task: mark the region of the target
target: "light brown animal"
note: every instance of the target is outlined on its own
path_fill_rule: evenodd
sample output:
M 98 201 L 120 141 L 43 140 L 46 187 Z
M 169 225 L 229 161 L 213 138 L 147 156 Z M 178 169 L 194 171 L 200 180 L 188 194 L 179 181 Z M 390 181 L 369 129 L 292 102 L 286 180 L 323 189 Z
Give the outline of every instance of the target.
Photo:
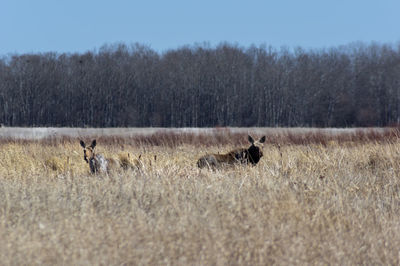
M 102 154 L 98 154 L 94 151 L 97 143 L 95 138 L 90 145 L 86 146 L 84 141 L 80 140 L 80 145 L 82 146 L 84 154 L 84 159 L 89 165 L 90 171 L 92 174 L 101 173 L 107 173 L 113 168 L 118 168 L 118 165 L 125 170 L 131 169 L 136 170 L 140 170 L 143 166 L 141 159 L 141 154 L 138 159 L 131 159 L 130 154 L 119 154 L 118 159 L 110 158 L 105 158 Z
M 113 166 L 117 164 L 115 159 L 110 158 L 106 158 L 102 155 L 95 152 L 95 148 L 97 143 L 95 138 L 90 145 L 86 146 L 84 141 L 80 140 L 80 144 L 83 148 L 84 156 L 84 160 L 88 163 L 90 168 L 90 172 L 93 174 L 100 173 L 107 173 Z

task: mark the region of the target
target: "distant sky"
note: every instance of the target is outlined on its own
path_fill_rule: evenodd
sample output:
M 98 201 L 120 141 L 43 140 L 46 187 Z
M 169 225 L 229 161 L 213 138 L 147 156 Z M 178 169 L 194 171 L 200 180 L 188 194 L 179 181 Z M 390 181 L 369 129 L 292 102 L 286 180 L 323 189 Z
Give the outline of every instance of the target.
M 393 44 L 398 44 L 400 40 L 400 0 L 242 0 L 157 0 L 108 0 L 0 0 L 0 55 L 46 52 L 83 52 L 96 50 L 105 44 L 123 43 L 128 44 L 138 43 L 147 45 L 158 52 L 162 52 L 188 45 L 207 43 L 213 46 L 222 42 L 226 42 L 245 47 L 264 44 L 278 47 L 328 48 L 360 41 L 367 43 L 373 42 Z

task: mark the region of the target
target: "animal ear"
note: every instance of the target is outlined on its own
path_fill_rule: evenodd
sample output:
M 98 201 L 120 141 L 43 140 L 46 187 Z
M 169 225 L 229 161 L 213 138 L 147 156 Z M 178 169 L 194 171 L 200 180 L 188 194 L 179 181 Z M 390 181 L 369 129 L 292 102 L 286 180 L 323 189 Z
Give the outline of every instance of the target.
M 259 141 L 260 143 L 264 143 L 266 139 L 266 136 L 263 136 Z
M 249 134 L 248 136 L 248 141 L 252 144 L 254 144 L 254 140 Z
M 94 148 L 95 148 L 95 147 L 97 143 L 96 144 L 96 140 L 95 138 L 92 142 L 91 147 Z
M 80 144 L 84 149 L 86 147 L 84 141 L 80 140 Z

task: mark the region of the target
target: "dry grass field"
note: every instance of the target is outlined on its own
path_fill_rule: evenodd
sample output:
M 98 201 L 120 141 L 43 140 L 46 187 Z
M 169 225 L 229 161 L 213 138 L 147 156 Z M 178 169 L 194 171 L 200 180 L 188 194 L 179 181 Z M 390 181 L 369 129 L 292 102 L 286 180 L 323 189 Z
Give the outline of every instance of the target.
M 267 134 L 267 140 L 263 148 L 264 156 L 257 166 L 239 166 L 212 171 L 195 167 L 197 159 L 206 153 L 226 152 L 234 148 L 248 146 L 245 133 L 235 133 L 225 130 L 209 135 L 168 133 L 125 137 L 111 136 L 97 136 L 97 151 L 111 157 L 136 159 L 141 155 L 142 169 L 115 169 L 108 174 L 90 175 L 77 137 L 49 137 L 38 140 L 4 138 L 0 140 L 0 265 L 257 265 L 334 264 L 339 265 L 371 264 L 400 265 L 400 140 L 396 129 L 387 129 L 379 132 L 371 131 L 336 134 L 316 133 Z M 254 137 L 262 136 L 257 132 Z

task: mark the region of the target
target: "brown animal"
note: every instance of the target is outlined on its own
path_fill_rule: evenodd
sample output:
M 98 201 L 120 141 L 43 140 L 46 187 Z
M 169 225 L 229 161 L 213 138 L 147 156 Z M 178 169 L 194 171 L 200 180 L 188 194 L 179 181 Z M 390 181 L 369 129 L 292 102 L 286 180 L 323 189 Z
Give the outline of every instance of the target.
M 143 167 L 143 163 L 141 159 L 141 153 L 138 158 L 132 160 L 130 155 L 129 152 L 126 156 L 126 154 L 120 154 L 119 157 L 119 163 L 121 168 L 125 170 L 131 169 L 136 170 L 141 170 Z
M 92 141 L 91 145 L 87 146 L 85 145 L 84 141 L 80 140 L 80 144 L 83 148 L 84 154 L 84 160 L 88 163 L 90 168 L 90 172 L 94 174 L 99 173 L 108 173 L 111 167 L 116 164 L 115 160 L 111 158 L 105 158 L 103 155 L 95 153 L 96 141 L 97 140 Z
M 256 165 L 259 161 L 263 154 L 259 146 L 255 145 L 259 143 L 264 143 L 266 139 L 264 135 L 257 143 L 249 134 L 248 139 L 251 145 L 248 149 L 244 148 L 233 150 L 226 154 L 207 154 L 199 159 L 197 162 L 197 167 L 202 168 L 207 167 L 213 169 L 226 165 L 245 164 L 249 164 Z

